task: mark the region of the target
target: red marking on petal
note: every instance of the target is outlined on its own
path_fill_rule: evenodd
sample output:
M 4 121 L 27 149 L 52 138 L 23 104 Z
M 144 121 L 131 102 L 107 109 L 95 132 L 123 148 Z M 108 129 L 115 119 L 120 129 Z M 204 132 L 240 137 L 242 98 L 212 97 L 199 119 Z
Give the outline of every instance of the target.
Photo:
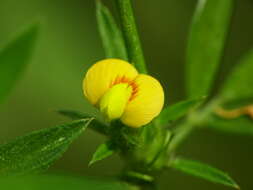
M 139 87 L 138 86 L 135 82 L 135 81 L 132 80 L 123 75 L 124 76 L 117 76 L 115 80 L 111 82 L 110 88 L 115 85 L 122 83 L 126 83 L 130 86 L 132 87 L 132 93 L 130 98 L 129 101 L 133 100 L 137 95 Z

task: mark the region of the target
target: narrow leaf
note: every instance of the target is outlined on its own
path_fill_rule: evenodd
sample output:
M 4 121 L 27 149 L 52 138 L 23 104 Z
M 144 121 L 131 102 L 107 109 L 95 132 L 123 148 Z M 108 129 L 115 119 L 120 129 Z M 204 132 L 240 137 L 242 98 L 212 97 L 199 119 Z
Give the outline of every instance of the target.
M 142 181 L 148 183 L 152 183 L 154 181 L 154 177 L 150 175 L 145 174 L 133 171 L 129 171 L 125 173 L 124 172 L 123 179 L 126 179 L 128 181 Z
M 224 119 L 215 115 L 213 115 L 208 119 L 206 123 L 207 127 L 208 127 L 215 130 L 227 133 L 242 135 L 249 135 L 253 136 L 253 120 L 251 119 L 247 116 L 243 116 L 233 119 Z
M 83 119 L 88 117 L 92 117 L 91 116 L 85 113 L 79 112 L 80 111 L 70 110 L 58 110 L 57 112 L 60 114 L 73 120 Z
M 26 30 L 18 36 L 0 51 L 0 103 L 2 103 L 6 97 L 7 97 L 11 90 L 14 86 L 16 82 L 20 77 L 24 71 L 33 51 L 39 28 L 39 24 L 36 24 L 31 26 Z
M 58 110 L 58 113 L 64 116 L 74 120 L 87 118 L 91 118 L 92 116 L 89 115 L 78 111 L 70 110 Z M 108 133 L 108 126 L 104 123 L 103 123 L 96 119 L 95 118 L 91 124 L 90 124 L 89 128 L 93 129 L 95 131 L 104 135 L 107 135 Z
M 205 98 L 200 98 L 202 99 L 195 99 L 182 101 L 173 105 L 169 106 L 166 107 L 155 120 L 154 122 L 158 125 L 160 126 L 164 126 L 170 123 L 171 122 L 181 118 L 182 117 L 201 103 L 204 99 Z
M 228 77 L 223 87 L 221 94 L 225 102 L 230 103 L 235 103 L 239 104 L 239 102 L 245 103 L 243 102 L 247 101 L 249 105 L 251 102 L 253 105 L 253 92 L 252 88 L 253 82 L 252 71 L 253 73 L 253 50 L 251 50 L 240 62 L 238 65 L 236 65 L 232 72 Z
M 113 146 L 111 141 L 109 141 L 107 142 L 102 144 L 98 147 L 96 151 L 93 155 L 91 161 L 89 162 L 89 166 L 93 164 L 98 161 L 102 160 L 110 156 L 114 153 L 115 153 L 115 148 Z
M 98 0 L 96 1 L 97 7 L 97 12 L 96 10 L 97 19 L 100 35 L 102 39 L 103 45 L 105 52 L 107 58 L 119 58 L 125 60 L 127 60 L 127 54 L 122 34 L 109 10 Z
M 92 119 L 82 119 L 84 120 L 75 121 L 71 123 L 50 128 L 40 130 L 19 138 L 9 143 L 0 146 L 0 175 L 16 175 L 25 174 L 33 172 L 36 172 L 48 167 L 51 163 L 57 159 L 66 151 L 68 147 L 88 126 Z
M 190 33 L 187 50 L 187 54 L 186 75 L 187 73 L 186 81 L 188 89 L 188 95 L 191 97 L 199 97 L 208 95 L 215 75 L 222 56 L 223 51 L 232 12 L 234 0 L 198 0 L 197 6 L 193 20 Z
M 191 175 L 208 180 L 209 181 L 227 186 L 233 187 L 234 188 L 239 189 L 239 187 L 233 179 L 227 174 L 217 169 L 205 164 L 195 161 L 178 158 L 172 161 L 170 166 L 178 170 L 188 174 Z
M 140 73 L 148 74 L 147 73 L 147 68 L 146 66 L 143 52 L 140 39 L 139 37 L 137 28 L 133 9 L 131 0 L 115 0 L 115 3 L 117 7 L 117 10 L 119 14 L 119 18 L 121 25 L 122 30 L 126 46 L 128 58 L 129 58 L 129 62 L 133 64 Z
M 108 180 L 99 179 L 88 177 L 80 176 L 76 176 L 60 174 L 56 175 L 57 174 L 46 174 L 44 175 L 21 176 L 15 177 L 4 177 L 0 178 L 1 188 L 5 190 L 59 190 L 71 190 L 69 189 L 79 190 L 127 190 L 126 186 L 117 182 L 114 180 Z

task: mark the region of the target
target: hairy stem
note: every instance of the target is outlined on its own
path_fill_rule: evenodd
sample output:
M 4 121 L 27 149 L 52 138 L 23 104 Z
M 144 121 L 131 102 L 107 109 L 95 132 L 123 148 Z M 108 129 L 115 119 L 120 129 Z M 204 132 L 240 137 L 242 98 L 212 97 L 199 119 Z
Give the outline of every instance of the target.
M 147 73 L 147 71 L 143 54 L 140 41 L 137 30 L 134 16 L 132 7 L 131 0 L 115 0 L 119 11 L 120 17 L 120 22 L 122 26 L 123 33 L 125 41 L 128 54 L 129 61 L 134 64 L 138 71 L 142 73 Z

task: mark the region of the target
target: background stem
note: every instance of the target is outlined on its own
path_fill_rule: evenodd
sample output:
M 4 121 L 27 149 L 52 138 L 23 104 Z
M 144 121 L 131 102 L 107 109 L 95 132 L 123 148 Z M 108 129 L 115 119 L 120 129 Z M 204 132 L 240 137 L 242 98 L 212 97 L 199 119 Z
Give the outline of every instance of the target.
M 189 136 L 194 129 L 202 124 L 213 112 L 220 104 L 221 106 L 222 99 L 219 97 L 217 97 L 207 105 L 206 106 L 204 109 L 194 111 L 186 120 L 177 130 L 175 135 L 171 141 L 168 148 L 168 153 L 170 153 L 174 151 L 178 148 L 178 146 L 182 144 L 185 139 Z
M 147 73 L 147 71 L 143 54 L 140 41 L 137 30 L 131 2 L 131 0 L 115 0 L 120 16 L 120 21 L 122 28 L 128 54 L 129 61 L 134 64 L 138 71 L 142 73 Z

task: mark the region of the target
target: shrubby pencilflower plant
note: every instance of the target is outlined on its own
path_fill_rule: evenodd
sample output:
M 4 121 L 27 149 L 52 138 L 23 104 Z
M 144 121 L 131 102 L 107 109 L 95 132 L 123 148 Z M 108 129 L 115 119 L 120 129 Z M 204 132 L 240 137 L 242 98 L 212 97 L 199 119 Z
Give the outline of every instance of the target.
M 116 119 L 120 119 L 124 124 L 130 127 L 140 127 L 147 124 L 161 112 L 164 102 L 164 92 L 160 83 L 154 78 L 145 74 L 139 74 L 137 70 L 129 63 L 123 60 L 117 59 L 105 59 L 94 64 L 88 71 L 83 81 L 83 91 L 89 102 L 99 108 L 109 121 Z
M 177 152 L 178 148 L 195 129 L 208 128 L 228 133 L 237 134 L 252 135 L 253 119 L 253 93 L 252 89 L 253 51 L 249 52 L 231 72 L 221 88 L 214 96 L 209 96 L 225 46 L 225 41 L 234 5 L 233 0 L 199 0 L 191 28 L 186 53 L 186 77 L 187 97 L 181 101 L 167 106 L 163 110 L 164 98 L 164 91 L 159 81 L 148 75 L 132 9 L 131 0 L 115 0 L 119 15 L 120 29 L 108 9 L 98 0 L 97 5 L 97 19 L 101 36 L 107 59 L 102 60 L 92 65 L 86 74 L 83 81 L 83 92 L 90 103 L 99 109 L 110 123 L 106 123 L 99 120 L 95 116 L 73 110 L 58 110 L 59 113 L 75 121 L 54 127 L 37 131 L 16 139 L 0 146 L 0 176 L 21 175 L 40 172 L 63 154 L 71 143 L 88 127 L 105 136 L 105 141 L 97 147 L 90 161 L 89 166 L 114 154 L 118 154 L 124 163 L 121 173 L 115 176 L 117 180 L 128 184 L 129 189 L 144 190 L 158 190 L 161 173 L 171 168 L 187 174 L 237 189 L 240 189 L 237 183 L 226 173 L 207 164 L 180 156 Z M 22 69 L 21 65 L 25 63 L 38 30 L 36 26 L 28 30 L 0 52 L 0 102 L 9 92 Z M 86 187 L 84 179 L 84 189 L 91 187 L 89 182 Z M 114 189 L 121 190 L 120 186 Z

